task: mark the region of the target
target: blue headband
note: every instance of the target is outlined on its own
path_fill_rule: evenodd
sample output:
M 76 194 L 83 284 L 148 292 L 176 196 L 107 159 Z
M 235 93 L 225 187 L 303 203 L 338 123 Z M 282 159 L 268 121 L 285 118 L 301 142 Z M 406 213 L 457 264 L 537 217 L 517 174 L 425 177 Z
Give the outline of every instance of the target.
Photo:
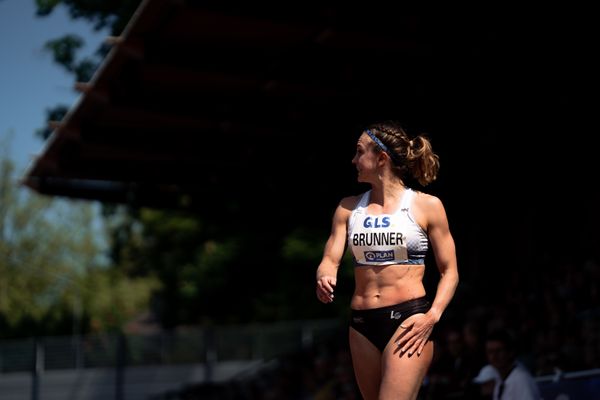
M 389 156 L 391 160 L 395 163 L 397 162 L 397 159 L 393 153 L 391 153 L 387 146 L 378 138 L 376 137 L 374 133 L 370 132 L 372 131 L 368 129 L 364 131 L 366 132 L 366 134 L 375 142 L 377 146 Z

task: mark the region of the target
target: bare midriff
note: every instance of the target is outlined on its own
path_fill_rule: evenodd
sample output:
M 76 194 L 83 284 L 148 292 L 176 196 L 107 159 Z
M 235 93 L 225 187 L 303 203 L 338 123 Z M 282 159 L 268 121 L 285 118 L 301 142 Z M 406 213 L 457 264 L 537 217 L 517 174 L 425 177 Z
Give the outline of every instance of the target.
M 371 309 L 393 305 L 413 299 L 425 296 L 426 292 L 422 282 L 425 270 L 425 265 L 390 265 L 386 266 L 362 266 L 354 268 L 355 280 L 355 290 L 351 302 L 351 308 L 357 310 Z

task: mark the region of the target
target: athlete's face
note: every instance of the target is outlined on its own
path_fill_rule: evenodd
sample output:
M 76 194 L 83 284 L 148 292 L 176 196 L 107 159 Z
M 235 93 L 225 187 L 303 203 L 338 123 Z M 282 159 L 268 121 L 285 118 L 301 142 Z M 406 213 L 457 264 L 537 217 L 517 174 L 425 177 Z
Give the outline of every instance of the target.
M 356 152 L 351 162 L 356 166 L 358 174 L 357 180 L 360 182 L 371 182 L 375 175 L 376 167 L 377 169 L 378 156 L 373 149 L 374 144 L 367 134 L 362 134 L 359 138 L 357 143 Z

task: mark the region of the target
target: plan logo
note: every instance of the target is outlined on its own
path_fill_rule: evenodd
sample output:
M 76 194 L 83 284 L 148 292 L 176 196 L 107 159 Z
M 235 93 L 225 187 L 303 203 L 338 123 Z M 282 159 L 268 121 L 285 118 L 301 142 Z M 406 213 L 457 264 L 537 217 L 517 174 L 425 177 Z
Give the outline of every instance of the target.
M 376 262 L 393 261 L 394 259 L 394 250 L 386 250 L 384 251 L 366 251 L 364 252 L 365 260 L 371 262 Z

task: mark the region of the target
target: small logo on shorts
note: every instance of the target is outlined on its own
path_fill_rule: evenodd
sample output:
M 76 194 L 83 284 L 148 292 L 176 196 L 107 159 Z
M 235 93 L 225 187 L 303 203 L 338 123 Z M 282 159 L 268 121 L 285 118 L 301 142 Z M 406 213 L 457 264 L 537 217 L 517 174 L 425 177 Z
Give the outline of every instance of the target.
M 353 322 L 356 323 L 364 323 L 364 321 L 363 317 L 353 317 Z
M 390 319 L 400 319 L 402 315 L 400 312 L 396 311 L 391 311 L 390 315 Z

